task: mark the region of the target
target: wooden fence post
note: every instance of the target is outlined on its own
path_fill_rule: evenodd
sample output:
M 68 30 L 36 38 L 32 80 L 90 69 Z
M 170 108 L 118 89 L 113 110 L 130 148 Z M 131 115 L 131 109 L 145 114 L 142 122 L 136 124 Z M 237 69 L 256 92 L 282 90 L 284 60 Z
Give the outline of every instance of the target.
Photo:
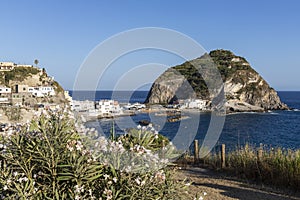
M 260 147 L 257 152 L 257 158 L 258 162 L 261 162 L 263 157 L 263 149 L 264 148 Z
M 199 145 L 198 140 L 194 140 L 194 164 L 198 164 L 199 160 Z
M 225 144 L 222 144 L 221 149 L 221 167 L 224 168 L 226 167 L 226 155 L 225 148 Z

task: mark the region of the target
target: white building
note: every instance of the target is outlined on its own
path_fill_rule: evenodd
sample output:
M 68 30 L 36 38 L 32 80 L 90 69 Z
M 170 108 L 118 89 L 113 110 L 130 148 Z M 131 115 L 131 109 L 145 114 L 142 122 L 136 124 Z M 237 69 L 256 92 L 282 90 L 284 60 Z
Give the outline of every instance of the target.
M 34 66 L 32 65 L 28 65 L 22 64 L 18 64 L 14 67 L 19 67 L 30 68 Z
M 69 91 L 64 91 L 64 96 L 67 101 L 71 103 L 72 101 L 72 97 L 70 96 Z
M 205 100 L 197 99 L 187 99 L 189 100 L 185 100 L 183 107 L 185 108 L 192 109 L 198 109 L 202 110 L 206 108 L 206 106 L 207 102 Z
M 13 62 L 0 62 L 0 71 L 10 71 L 17 67 L 23 67 L 27 68 L 34 67 L 33 65 L 20 64 L 16 64 Z
M 130 104 L 125 105 L 124 108 L 124 109 L 129 110 L 138 110 L 146 108 L 145 104 L 136 103 L 132 104 L 128 103 Z
M 236 58 L 232 58 L 231 61 L 234 62 L 240 62 L 242 60 L 240 58 L 234 57 Z
M 0 62 L 0 66 L 15 66 L 16 64 L 12 62 Z
M 0 97 L 0 104 L 3 104 L 6 103 L 4 104 L 8 103 L 9 103 L 9 102 L 8 98 L 4 97 Z
M 71 106 L 72 110 L 79 112 L 83 112 L 91 110 L 95 110 L 95 103 L 92 101 L 87 100 L 83 101 L 74 100 L 71 102 Z
M 50 96 L 54 96 L 55 95 L 55 91 L 53 87 L 51 86 L 40 86 L 38 87 L 28 87 L 28 91 L 30 94 L 31 92 L 33 96 L 38 97 Z
M 118 102 L 119 101 L 111 100 L 101 100 L 97 103 L 96 107 L 102 115 L 120 114 L 122 113 L 122 111 Z
M 0 94 L 10 94 L 11 92 L 11 88 L 6 87 L 4 86 L 0 86 Z
M 0 71 L 9 71 L 13 70 L 16 64 L 12 62 L 0 62 Z

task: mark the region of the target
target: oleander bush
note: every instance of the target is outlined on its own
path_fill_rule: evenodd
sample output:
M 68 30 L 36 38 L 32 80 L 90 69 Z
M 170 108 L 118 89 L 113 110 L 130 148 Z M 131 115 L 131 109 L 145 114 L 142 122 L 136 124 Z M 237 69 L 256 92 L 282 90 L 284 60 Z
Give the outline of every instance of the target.
M 49 111 L 37 116 L 31 123 L 24 125 L 21 131 L 12 131 L 4 132 L 0 137 L 0 199 L 108 199 L 181 199 L 181 195 L 185 188 L 184 182 L 177 182 L 172 177 L 174 168 L 168 167 L 167 155 L 174 155 L 173 151 L 175 148 L 163 137 L 151 129 L 144 128 L 134 129 L 123 136 L 109 140 L 100 135 L 93 129 L 88 129 L 76 121 L 72 114 L 66 110 L 62 111 Z M 161 150 L 162 143 L 166 144 Z

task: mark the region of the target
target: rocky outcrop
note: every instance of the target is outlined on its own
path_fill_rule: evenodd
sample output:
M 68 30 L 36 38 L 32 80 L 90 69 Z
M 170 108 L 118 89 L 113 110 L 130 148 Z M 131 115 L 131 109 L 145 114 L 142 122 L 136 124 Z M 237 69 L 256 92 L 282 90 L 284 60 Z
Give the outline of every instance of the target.
M 193 89 L 190 86 L 185 77 L 176 70 L 172 69 L 169 69 L 160 76 L 155 82 L 152 86 L 151 90 L 148 95 L 146 102 L 146 103 L 157 104 L 165 104 L 176 101 L 176 100 L 181 99 L 186 99 L 195 97 L 197 96 L 193 93 Z
M 181 99 L 198 98 L 211 101 L 217 96 L 217 92 L 221 91 L 219 87 L 214 90 L 208 89 L 208 85 L 211 87 L 214 83 L 218 81 L 209 69 L 209 66 L 215 65 L 219 71 L 223 82 L 224 82 L 224 90 L 226 98 L 226 105 L 228 110 L 233 111 L 260 111 L 265 110 L 288 109 L 286 105 L 282 103 L 277 93 L 250 65 L 245 58 L 234 55 L 232 52 L 225 50 L 215 50 L 196 59 L 171 68 L 164 72 L 153 84 L 146 100 L 146 103 L 155 104 L 167 104 Z

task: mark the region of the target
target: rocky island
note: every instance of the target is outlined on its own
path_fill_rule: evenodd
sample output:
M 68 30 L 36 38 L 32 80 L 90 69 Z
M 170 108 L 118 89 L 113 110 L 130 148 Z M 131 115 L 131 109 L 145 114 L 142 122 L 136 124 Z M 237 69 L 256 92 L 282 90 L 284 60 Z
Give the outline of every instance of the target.
M 204 78 L 202 77 L 208 77 L 210 71 L 200 74 L 198 68 L 204 66 L 208 67 L 213 63 L 219 71 L 224 85 L 223 91 L 225 92 L 226 101 L 225 105 L 228 112 L 258 111 L 275 110 L 281 110 L 288 109 L 287 105 L 282 103 L 276 91 L 253 69 L 245 58 L 238 56 L 227 50 L 215 50 L 200 57 L 177 66 L 172 67 L 165 71 L 153 84 L 146 100 L 145 103 L 152 104 L 174 104 L 181 100 L 194 99 L 199 99 L 207 102 L 208 108 L 212 100 L 211 96 Z M 213 82 L 216 80 L 208 80 Z

